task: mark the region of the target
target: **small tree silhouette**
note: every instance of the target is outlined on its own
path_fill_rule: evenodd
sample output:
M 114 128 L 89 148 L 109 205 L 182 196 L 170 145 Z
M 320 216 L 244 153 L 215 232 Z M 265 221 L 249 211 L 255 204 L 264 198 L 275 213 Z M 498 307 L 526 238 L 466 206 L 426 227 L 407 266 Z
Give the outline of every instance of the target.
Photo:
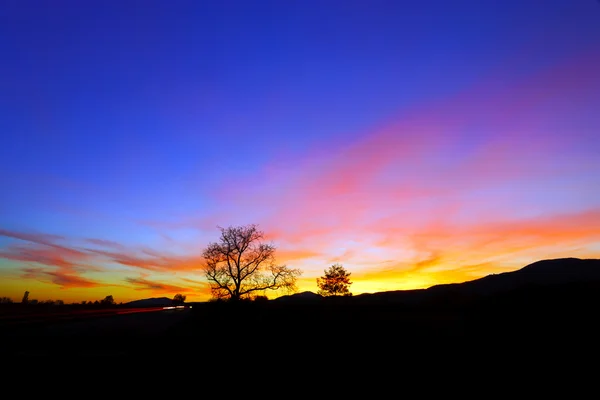
M 22 303 L 24 304 L 28 304 L 29 300 L 29 291 L 25 291 L 24 294 L 23 298 L 22 299 Z
M 175 295 L 173 299 L 173 303 L 178 304 L 182 304 L 185 302 L 186 298 L 186 296 L 178 293 L 178 294 Z
M 350 296 L 353 294 L 349 291 L 349 287 L 352 283 L 349 278 L 351 273 L 346 271 L 342 265 L 336 263 L 324 271 L 325 275 L 321 278 L 317 278 L 317 285 L 319 289 L 318 294 L 325 296 Z
M 115 305 L 115 301 L 112 295 L 108 295 L 102 300 L 101 300 L 100 304 L 104 305 L 108 305 L 110 306 Z

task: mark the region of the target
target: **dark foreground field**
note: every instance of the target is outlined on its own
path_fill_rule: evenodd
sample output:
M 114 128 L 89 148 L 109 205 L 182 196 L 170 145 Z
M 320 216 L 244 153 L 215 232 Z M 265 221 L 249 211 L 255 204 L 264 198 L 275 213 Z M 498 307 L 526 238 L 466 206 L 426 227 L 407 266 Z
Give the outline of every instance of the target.
M 112 360 L 134 356 L 162 357 L 166 360 L 201 359 L 216 363 L 235 359 L 250 363 L 257 361 L 269 363 L 282 358 L 293 360 L 324 357 L 332 362 L 367 360 L 378 362 L 452 353 L 454 358 L 479 353 L 487 357 L 511 354 L 527 355 L 535 351 L 550 354 L 582 354 L 591 356 L 597 352 L 600 335 L 600 293 L 595 288 L 577 286 L 560 290 L 528 290 L 501 297 L 456 301 L 445 299 L 430 304 L 410 305 L 378 302 L 367 304 L 351 298 L 336 300 L 322 299 L 318 301 L 291 303 L 278 301 L 194 304 L 192 309 L 136 314 L 94 319 L 78 323 L 61 323 L 2 330 L 2 355 L 26 357 L 103 357 Z

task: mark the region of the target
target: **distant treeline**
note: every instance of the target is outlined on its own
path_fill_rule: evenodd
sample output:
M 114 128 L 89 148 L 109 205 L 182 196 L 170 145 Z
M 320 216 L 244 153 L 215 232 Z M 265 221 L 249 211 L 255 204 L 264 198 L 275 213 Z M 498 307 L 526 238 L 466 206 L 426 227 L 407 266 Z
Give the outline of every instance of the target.
M 52 307 L 58 306 L 63 307 L 65 306 L 81 308 L 107 308 L 124 306 L 129 307 L 131 303 L 117 303 L 112 295 L 109 295 L 100 300 L 90 301 L 83 301 L 75 303 L 66 304 L 63 300 L 44 300 L 40 301 L 35 299 L 29 299 L 29 293 L 27 290 L 23 296 L 21 302 L 14 302 L 10 297 L 0 297 L 0 306 L 10 306 L 8 305 L 23 307 L 27 306 L 28 307 L 32 306 L 39 307 L 43 306 Z M 186 296 L 178 293 L 170 301 L 175 305 L 183 305 L 186 300 Z M 151 304 L 141 305 L 142 306 L 154 306 Z M 140 308 L 140 304 L 135 306 Z M 168 302 L 168 298 L 164 299 Z
M 122 303 L 117 304 L 111 294 L 100 300 L 92 301 L 84 301 L 77 303 L 66 304 L 63 300 L 55 300 L 49 299 L 45 300 L 29 299 L 29 292 L 27 290 L 19 303 L 14 302 L 10 297 L 0 297 L 0 305 L 8 305 L 31 306 L 66 306 L 64 305 L 83 307 L 112 307 L 122 305 Z

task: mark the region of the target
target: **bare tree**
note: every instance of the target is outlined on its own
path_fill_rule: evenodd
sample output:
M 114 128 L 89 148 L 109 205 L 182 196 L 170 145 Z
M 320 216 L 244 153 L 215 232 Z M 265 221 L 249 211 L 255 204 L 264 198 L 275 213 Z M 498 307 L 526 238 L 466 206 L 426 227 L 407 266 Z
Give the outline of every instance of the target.
M 274 254 L 276 249 L 273 244 L 263 243 L 264 233 L 258 229 L 255 224 L 245 226 L 224 228 L 220 227 L 221 235 L 218 243 L 210 243 L 202 253 L 205 260 L 204 269 L 207 278 L 214 298 L 237 300 L 249 297 L 268 290 L 284 290 L 288 292 L 296 292 L 296 278 L 301 275 L 300 269 L 291 269 L 283 265 L 276 264 Z
M 353 294 L 349 291 L 349 287 L 352 283 L 350 280 L 351 273 L 346 271 L 342 265 L 336 263 L 323 272 L 326 274 L 321 278 L 317 278 L 317 285 L 319 289 L 318 294 L 325 296 L 350 296 Z

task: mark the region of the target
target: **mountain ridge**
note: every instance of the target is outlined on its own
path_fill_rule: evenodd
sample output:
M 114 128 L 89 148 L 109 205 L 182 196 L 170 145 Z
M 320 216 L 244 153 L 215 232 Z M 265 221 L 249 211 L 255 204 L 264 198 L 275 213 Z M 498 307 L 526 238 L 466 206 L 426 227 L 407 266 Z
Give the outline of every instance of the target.
M 477 297 L 494 295 L 534 286 L 539 287 L 548 287 L 569 284 L 595 282 L 600 283 L 600 259 L 583 259 L 572 257 L 567 258 L 545 259 L 536 261 L 516 270 L 487 275 L 483 277 L 458 283 L 439 284 L 423 289 L 395 290 L 360 294 L 346 298 L 349 301 L 361 303 L 371 302 L 396 303 L 418 303 L 438 299 L 444 297 Z M 323 297 L 312 292 L 307 291 L 297 294 L 275 299 L 292 300 L 300 302 L 306 299 L 317 300 Z M 312 293 L 311 297 L 308 293 Z

